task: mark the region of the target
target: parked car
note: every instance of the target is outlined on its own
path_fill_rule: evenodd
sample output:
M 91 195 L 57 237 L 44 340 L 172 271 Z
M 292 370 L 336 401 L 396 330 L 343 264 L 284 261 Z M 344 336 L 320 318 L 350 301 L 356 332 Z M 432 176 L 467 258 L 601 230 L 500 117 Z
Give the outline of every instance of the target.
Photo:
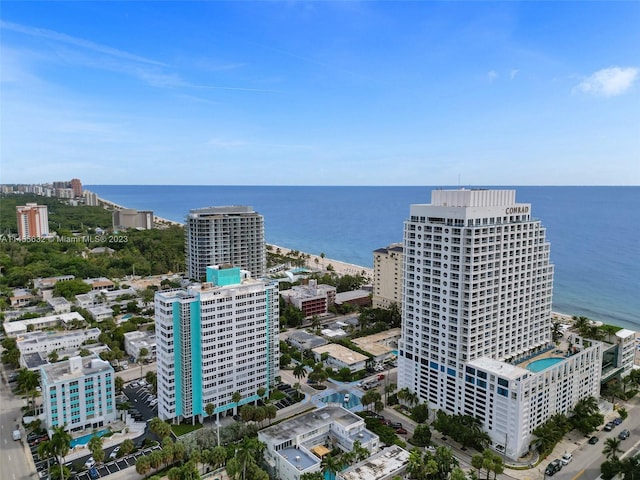
M 606 432 L 612 431 L 615 426 L 616 425 L 612 422 L 607 422 L 604 427 L 604 431 L 608 431 Z
M 436 453 L 436 448 L 434 446 L 430 445 L 426 447 L 426 450 L 431 453 L 434 454 Z
M 565 454 L 561 457 L 561 461 L 563 465 L 567 465 L 572 461 L 573 457 L 571 453 L 565 452 Z
M 84 465 L 85 468 L 87 469 L 91 469 L 96 463 L 93 456 L 92 456 L 88 458 Z
M 403 428 L 403 427 L 402 423 L 398 422 L 392 422 L 391 421 L 390 426 L 395 429 Z
M 599 441 L 598 437 L 594 436 L 593 436 L 589 439 L 588 443 L 592 445 L 595 445 Z
M 618 417 L 614 419 L 613 422 L 615 425 L 619 425 L 622 423 L 623 419 L 620 417 Z
M 406 434 L 408 433 L 406 429 L 402 428 L 398 428 L 395 430 L 396 434 Z
M 116 446 L 112 452 L 110 453 L 109 458 L 110 459 L 114 459 L 116 458 L 118 453 L 120 449 L 120 446 Z
M 557 459 L 553 461 L 546 467 L 545 471 L 545 475 L 552 476 L 556 473 L 561 470 L 563 465 L 561 461 L 562 460 Z
M 630 435 L 630 431 L 626 429 L 623 429 L 618 436 L 619 439 L 622 440 L 626 440 Z

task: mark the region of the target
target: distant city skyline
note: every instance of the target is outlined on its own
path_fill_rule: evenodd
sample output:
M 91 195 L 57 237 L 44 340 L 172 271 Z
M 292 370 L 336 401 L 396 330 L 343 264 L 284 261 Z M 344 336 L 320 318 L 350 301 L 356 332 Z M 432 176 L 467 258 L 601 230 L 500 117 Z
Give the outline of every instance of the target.
M 84 184 L 277 185 L 640 185 L 640 28 L 640 2 L 3 2 L 0 53 L 0 87 L 1 91 L 0 168 L 3 183 L 41 183 L 60 178 L 80 178 Z

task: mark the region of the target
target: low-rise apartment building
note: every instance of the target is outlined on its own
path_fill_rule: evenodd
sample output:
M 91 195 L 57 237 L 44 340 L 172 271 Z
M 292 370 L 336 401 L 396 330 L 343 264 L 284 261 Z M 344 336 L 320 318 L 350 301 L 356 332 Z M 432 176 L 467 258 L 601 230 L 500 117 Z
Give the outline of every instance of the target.
M 65 361 L 59 362 L 41 367 L 41 381 L 46 427 L 49 432 L 55 427 L 63 425 L 68 432 L 99 428 L 113 422 L 116 418 L 114 374 L 114 370 L 108 362 L 101 360 L 96 354 L 84 357 L 73 357 Z
M 323 315 L 328 312 L 328 308 L 335 304 L 336 292 L 336 287 L 323 284 L 319 284 L 314 280 L 310 280 L 308 285 L 293 286 L 291 289 L 280 292 L 281 297 L 288 303 L 302 311 L 305 317 L 311 317 L 315 315 Z
M 308 412 L 259 431 L 258 439 L 266 444 L 265 461 L 272 476 L 281 480 L 299 480 L 303 474 L 321 471 L 321 459 L 335 447 L 347 452 L 353 450 L 354 443 L 357 441 L 372 454 L 377 453 L 380 447 L 380 441 L 377 435 L 366 429 L 364 419 L 339 406 L 328 406 Z
M 328 344 L 311 349 L 317 362 L 321 361 L 323 352 L 328 354 L 327 360 L 323 363 L 328 366 L 339 370 L 343 368 L 349 368 L 352 373 L 366 368 L 366 362 L 370 359 L 367 356 L 338 344 Z

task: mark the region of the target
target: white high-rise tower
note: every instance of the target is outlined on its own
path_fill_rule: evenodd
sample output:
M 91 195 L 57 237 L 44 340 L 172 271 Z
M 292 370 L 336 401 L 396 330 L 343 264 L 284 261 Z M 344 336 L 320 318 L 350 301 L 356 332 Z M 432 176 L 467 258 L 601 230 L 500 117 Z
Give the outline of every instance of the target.
M 229 264 L 250 271 L 254 278 L 259 278 L 264 274 L 266 267 L 266 251 L 264 235 L 264 217 L 248 206 L 218 206 L 191 210 L 186 219 L 185 229 L 186 241 L 185 258 L 189 278 L 201 281 L 205 279 L 207 266 Z
M 602 355 L 601 345 L 584 344 L 569 360 L 555 359 L 555 366 L 538 373 L 528 368 L 527 360 L 556 348 L 551 339 L 551 323 L 553 267 L 550 261 L 550 246 L 540 221 L 532 217 L 530 204 L 517 203 L 514 190 L 462 190 L 433 190 L 431 203 L 410 205 L 410 217 L 404 224 L 403 320 L 398 365 L 398 386 L 414 392 L 433 409 L 441 409 L 451 414 L 470 415 L 480 419 L 498 450 L 514 457 L 527 450 L 532 430 L 554 413 L 568 411 L 577 400 L 598 392 L 600 375 L 598 358 Z M 545 398 L 538 398 L 537 388 L 544 384 Z

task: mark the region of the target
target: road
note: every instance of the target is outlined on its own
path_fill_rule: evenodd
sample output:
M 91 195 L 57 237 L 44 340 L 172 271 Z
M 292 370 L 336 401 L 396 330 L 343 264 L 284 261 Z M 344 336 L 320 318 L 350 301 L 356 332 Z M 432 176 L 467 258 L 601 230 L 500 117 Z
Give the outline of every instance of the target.
M 8 376 L 2 365 L 0 392 L 0 463 L 1 467 L 0 476 L 1 480 L 32 480 L 38 477 L 27 443 L 24 428 L 20 427 L 22 434 L 22 441 L 16 441 L 12 440 L 12 433 L 20 423 L 21 409 L 25 404 L 25 400 L 13 394 L 6 380 Z

